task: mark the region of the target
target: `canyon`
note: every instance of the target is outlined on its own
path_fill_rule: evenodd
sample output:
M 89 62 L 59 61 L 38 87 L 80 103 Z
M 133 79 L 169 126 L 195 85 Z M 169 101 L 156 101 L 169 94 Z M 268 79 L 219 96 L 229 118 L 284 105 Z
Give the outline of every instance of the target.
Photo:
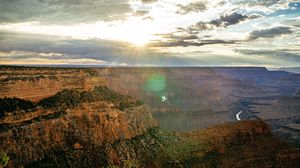
M 298 148 L 300 116 L 299 109 L 300 75 L 282 71 L 271 71 L 261 67 L 229 68 L 167 67 L 163 68 L 139 67 L 76 68 L 26 67 L 0 66 L 0 98 L 4 100 L 9 97 L 29 101 L 37 106 L 33 109 L 18 109 L 14 111 L 4 113 L 0 120 L 0 149 L 10 157 L 7 167 L 107 167 L 111 166 L 128 167 L 268 167 L 276 166 L 293 167 L 299 163 L 300 157 Z M 62 108 L 51 106 L 55 101 L 52 97 L 66 99 L 71 101 L 60 100 L 56 102 L 68 104 Z M 65 92 L 73 93 L 63 97 L 56 96 Z M 239 116 L 242 121 L 236 121 L 236 115 L 242 110 Z M 94 93 L 93 89 L 100 87 L 100 91 Z M 139 98 L 143 103 L 137 102 Z M 260 155 L 255 154 L 260 151 Z

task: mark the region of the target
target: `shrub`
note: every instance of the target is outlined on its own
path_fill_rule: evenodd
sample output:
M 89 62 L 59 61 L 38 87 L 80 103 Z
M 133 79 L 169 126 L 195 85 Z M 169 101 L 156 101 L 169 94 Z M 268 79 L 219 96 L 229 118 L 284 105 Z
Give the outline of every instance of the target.
M 0 152 L 0 167 L 3 167 L 7 165 L 8 163 L 10 158 L 8 157 L 6 153 Z
M 81 103 L 81 94 L 79 91 L 73 90 L 64 90 L 59 92 L 53 96 L 43 99 L 38 102 L 38 105 L 42 106 L 44 108 L 57 108 L 62 109 L 74 107 Z
M 126 160 L 124 164 L 124 167 L 129 168 L 137 168 L 141 167 L 141 166 L 138 160 L 134 159 L 128 159 L 130 160 Z
M 42 106 L 44 108 L 56 108 L 61 109 L 72 108 L 84 102 L 106 101 L 114 103 L 117 107 L 118 109 L 123 110 L 133 107 L 142 105 L 144 103 L 141 101 L 139 101 L 129 96 L 122 95 L 115 92 L 104 86 L 97 86 L 91 91 L 84 91 L 68 90 L 64 90 L 59 92 L 53 96 L 43 99 L 38 102 L 38 105 Z
M 106 168 L 120 168 L 118 166 L 112 165 L 108 165 L 110 166 L 106 166 Z
M 28 100 L 21 99 L 17 98 L 10 98 L 4 97 L 6 98 L 0 98 L 0 117 L 2 117 L 4 116 L 6 112 L 12 112 L 18 110 L 24 110 L 26 112 L 33 110 L 35 110 L 37 106 L 36 105 L 36 104 Z

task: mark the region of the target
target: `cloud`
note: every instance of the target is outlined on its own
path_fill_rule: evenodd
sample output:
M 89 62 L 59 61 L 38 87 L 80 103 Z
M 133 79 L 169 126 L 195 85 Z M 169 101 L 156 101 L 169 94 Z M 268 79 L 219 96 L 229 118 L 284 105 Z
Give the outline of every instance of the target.
M 168 33 L 170 34 L 159 34 L 157 35 L 164 39 L 173 40 L 179 41 L 186 40 L 197 40 L 198 38 L 198 36 L 196 35 L 183 34 L 179 35 L 175 35 L 172 33 Z
M 249 33 L 249 37 L 247 39 L 233 40 L 226 40 L 211 36 L 207 36 L 206 35 L 205 40 L 201 39 L 196 35 L 194 31 L 190 33 L 188 32 L 184 32 L 187 30 L 183 29 L 179 29 L 177 30 L 182 32 L 181 35 L 174 35 L 173 33 L 167 34 L 160 34 L 159 36 L 165 40 L 157 41 L 156 41 L 151 44 L 151 46 L 158 47 L 175 47 L 180 46 L 184 47 L 191 46 L 200 46 L 216 44 L 234 44 L 246 42 L 251 40 L 255 40 L 259 38 L 271 38 L 279 36 L 286 34 L 290 34 L 293 33 L 293 32 L 290 27 L 286 27 L 280 26 L 282 27 L 274 27 L 269 29 L 255 30 Z M 232 23 L 236 23 L 238 21 L 232 21 Z M 217 26 L 220 23 L 216 23 Z
M 248 19 L 254 19 L 260 17 L 259 15 L 254 15 L 248 16 L 240 14 L 236 12 L 232 12 L 234 13 L 222 15 L 221 14 L 220 18 L 206 22 L 199 22 L 196 24 L 189 26 L 186 28 L 177 28 L 176 32 L 167 34 L 161 34 L 157 35 L 159 36 L 164 40 L 152 42 L 150 46 L 161 47 L 167 47 L 184 46 L 182 47 L 191 46 L 199 46 L 215 44 L 233 44 L 239 42 L 236 40 L 223 40 L 218 38 L 220 37 L 206 37 L 205 40 L 201 39 L 199 39 L 197 35 L 202 31 L 207 30 L 212 30 L 218 28 L 225 28 L 231 25 L 237 24 Z M 181 35 L 176 35 L 176 34 L 180 34 Z
M 239 8 L 246 10 L 244 11 L 260 13 L 263 15 L 271 15 L 275 16 L 289 14 L 289 13 L 293 13 L 292 10 L 299 8 L 298 5 L 294 5 L 300 2 L 297 0 L 252 0 L 234 0 L 230 2 L 233 4 L 231 5 L 235 5 L 239 6 Z
M 207 9 L 206 3 L 208 2 L 204 1 L 196 1 L 198 2 L 193 2 L 189 4 L 185 5 L 181 5 L 181 4 L 178 5 L 179 9 L 177 12 L 179 14 L 186 14 L 192 12 L 201 12 Z
M 136 16 L 143 16 L 149 13 L 149 11 L 141 10 L 137 10 L 135 13 Z
M 153 3 L 159 1 L 157 0 L 140 0 L 141 2 L 145 4 L 149 3 Z
M 8 62 L 14 62 L 39 63 L 41 60 L 50 63 L 54 61 L 58 62 L 73 63 L 79 64 L 81 63 L 98 64 L 117 65 L 121 64 L 134 65 L 170 65 L 168 66 L 175 65 L 179 66 L 183 64 L 188 65 L 189 59 L 169 55 L 167 52 L 158 51 L 154 49 L 135 49 L 132 45 L 125 42 L 96 39 L 81 40 L 69 38 L 61 38 L 57 36 L 36 35 L 5 32 L 0 32 L 0 64 Z
M 151 47 L 180 47 L 197 46 L 211 45 L 216 44 L 233 44 L 237 42 L 235 41 L 226 41 L 217 39 L 203 40 L 196 40 L 198 41 L 193 40 L 193 41 L 177 39 L 171 39 L 173 40 L 165 41 L 154 41 L 151 43 L 150 44 Z
M 287 61 L 296 62 L 300 62 L 300 57 L 299 50 L 295 52 L 296 51 L 290 50 L 262 50 L 254 49 L 256 50 L 250 49 L 238 49 L 240 50 L 235 50 L 235 52 L 241 53 L 249 56 L 253 55 L 258 56 L 264 56 L 271 57 L 273 59 L 277 59 Z
M 120 20 L 126 17 L 125 13 L 132 12 L 131 6 L 128 4 L 128 0 L 97 0 L 99 1 L 91 0 L 55 0 L 57 1 L 49 0 L 1 0 L 0 7 L 1 14 L 0 17 L 0 23 L 13 23 L 20 22 L 37 21 L 45 23 L 66 24 L 80 23 L 93 22 L 101 20 L 107 21 L 114 20 Z
M 289 34 L 293 33 L 293 32 L 290 27 L 278 26 L 280 27 L 275 27 L 267 29 L 256 30 L 251 32 L 249 35 L 249 40 L 252 40 L 260 38 L 272 38 L 278 36 L 284 35 L 285 34 Z
M 276 4 L 280 2 L 282 2 L 282 0 L 262 0 L 256 1 L 242 0 L 238 0 L 233 3 L 240 4 L 245 4 L 253 6 L 255 5 L 264 6 L 271 6 Z
M 51 55 L 51 53 L 55 53 L 55 57 L 51 57 L 54 59 L 59 59 L 61 56 L 61 59 L 69 58 L 71 59 L 86 58 L 98 60 L 112 61 L 120 59 L 126 59 L 128 47 L 128 43 L 114 41 L 97 39 L 81 40 L 69 38 L 61 38 L 57 36 L 36 35 L 28 34 L 11 33 L 5 32 L 0 32 L 0 38 L 1 36 L 0 45 L 0 51 L 4 52 L 9 53 L 17 51 L 17 53 L 42 53 Z M 38 54 L 32 55 L 26 54 L 25 57 L 23 54 L 22 58 L 36 58 L 40 56 Z
M 193 32 L 197 32 L 205 30 L 211 30 L 217 28 L 225 28 L 231 25 L 234 25 L 246 20 L 255 19 L 261 17 L 260 15 L 253 15 L 249 16 L 241 14 L 237 12 L 234 12 L 230 14 L 221 15 L 220 18 L 206 22 L 199 22 L 194 25 L 190 26 L 188 29 L 188 31 Z

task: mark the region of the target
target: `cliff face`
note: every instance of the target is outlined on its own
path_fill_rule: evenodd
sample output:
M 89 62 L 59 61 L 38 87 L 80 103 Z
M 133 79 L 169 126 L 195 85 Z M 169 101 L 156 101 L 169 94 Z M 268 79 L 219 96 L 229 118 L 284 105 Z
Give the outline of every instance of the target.
M 238 102 L 245 99 L 253 104 L 240 116 L 244 119 L 252 119 L 257 117 L 268 119 L 299 116 L 299 108 L 296 101 L 291 99 L 285 101 L 288 106 L 283 103 L 276 103 L 276 100 L 282 96 L 295 96 L 300 91 L 300 75 L 277 71 L 270 71 L 265 68 L 185 68 L 96 68 L 39 68 L 17 67 L 0 67 L 0 97 L 15 97 L 37 101 L 43 98 L 51 96 L 57 92 L 64 89 L 71 89 L 88 90 L 98 85 L 104 85 L 119 93 L 136 97 L 142 100 L 151 107 L 152 111 L 163 127 L 172 130 L 188 131 L 236 120 L 235 114 L 242 109 Z
M 33 135 L 22 133 L 28 138 L 14 138 L 14 141 L 8 142 L 9 136 L 7 138 L 1 137 L 1 140 L 5 140 L 6 148 L 16 152 L 7 154 L 12 158 L 9 167 L 21 166 L 28 167 L 116 167 L 203 167 L 207 168 L 220 167 L 224 168 L 237 167 L 296 167 L 300 162 L 300 151 L 286 143 L 279 140 L 272 135 L 267 124 L 261 121 L 245 121 L 236 123 L 230 123 L 187 133 L 182 133 L 176 132 L 172 133 L 164 131 L 158 128 L 149 128 L 146 132 L 134 131 L 138 128 L 133 128 L 132 132 L 127 130 L 122 129 L 125 137 L 116 140 L 101 138 L 101 134 L 110 137 L 109 133 L 104 133 L 96 128 L 92 123 L 87 125 L 92 131 L 88 131 L 83 126 L 81 130 L 71 128 L 65 129 L 62 123 L 46 133 L 42 130 L 48 129 L 42 127 L 30 128 L 35 130 L 27 131 Z M 142 119 L 143 123 L 140 123 L 136 126 L 145 128 L 145 119 Z M 52 140 L 51 142 L 45 138 L 40 137 L 49 137 L 50 135 Z M 64 136 L 60 136 L 60 130 L 64 130 Z M 116 138 L 119 134 L 113 133 L 112 137 Z M 79 123 L 80 117 L 73 121 Z M 108 129 L 113 132 L 117 130 L 112 129 Z M 15 130 L 15 134 L 19 132 Z
M 24 116 L 8 116 L 1 122 L 12 126 L 0 131 L 0 149 L 6 153 L 11 158 L 8 167 L 17 167 L 19 166 L 30 167 L 107 167 L 111 166 L 126 167 L 221 167 L 294 167 L 300 162 L 300 154 L 298 150 L 284 142 L 280 141 L 271 134 L 269 126 L 261 120 L 251 121 L 245 121 L 234 123 L 229 123 L 187 133 L 181 133 L 177 132 L 171 133 L 157 128 L 157 122 L 153 119 L 148 107 L 143 105 L 122 111 L 113 108 L 113 105 L 103 102 L 94 102 L 90 103 L 84 103 L 72 109 L 67 109 L 65 113 L 59 113 L 55 111 L 39 109 L 30 115 L 28 113 Z
M 153 111 L 161 112 L 178 111 L 205 111 L 209 110 L 216 111 L 226 111 L 231 103 L 239 99 L 236 97 L 242 96 L 246 97 L 261 96 L 267 94 L 271 94 L 252 84 L 243 82 L 237 79 L 229 79 L 219 74 L 212 68 L 135 68 L 108 68 L 103 75 L 107 75 L 106 79 L 109 87 L 118 92 L 135 96 L 143 100 L 152 107 Z M 163 87 L 160 89 L 149 89 L 147 84 L 152 83 L 158 85 L 162 83 Z M 163 96 L 167 97 L 167 101 L 161 101 Z M 156 78 L 158 77 L 162 78 L 162 81 Z
M 105 83 L 103 78 L 99 78 L 93 74 L 93 69 L 88 69 L 56 68 L 42 68 L 8 67 L 0 67 L 0 98 L 7 97 L 16 97 L 33 101 L 37 101 L 43 98 L 48 97 L 53 95 L 59 91 L 65 89 L 74 89 L 89 90 L 98 85 L 104 85 Z
M 139 135 L 146 133 L 148 129 L 157 126 L 157 122 L 153 119 L 148 106 L 141 106 L 121 111 L 109 108 L 103 109 L 103 102 L 96 102 L 94 103 L 85 103 L 73 109 L 67 110 L 66 114 L 60 114 L 56 117 L 50 117 L 50 114 L 55 114 L 55 112 L 48 112 L 47 116 L 45 111 L 37 111 L 36 113 L 44 114 L 39 116 L 41 119 L 37 121 L 33 114 L 29 117 L 22 119 L 10 121 L 15 126 L 0 132 L 0 147 L 1 151 L 5 151 L 10 157 L 12 162 L 9 164 L 12 166 L 19 166 L 43 159 L 48 154 L 58 150 L 66 150 L 70 148 L 86 148 L 90 145 L 102 146 L 106 143 L 112 144 L 116 141 L 130 139 Z
M 229 120 L 231 104 L 243 98 L 252 98 L 257 99 L 262 96 L 269 97 L 294 93 L 297 89 L 296 81 L 291 80 L 280 73 L 268 78 L 269 71 L 262 68 L 243 68 L 243 73 L 238 73 L 239 69 L 185 68 L 106 68 L 86 69 L 64 68 L 44 68 L 0 67 L 0 98 L 7 97 L 15 97 L 27 99 L 35 102 L 9 98 L 1 99 L 0 133 L 0 151 L 5 153 L 11 158 L 8 167 L 108 167 L 116 166 L 121 167 L 295 167 L 300 164 L 300 154 L 298 150 L 273 136 L 267 124 L 260 120 L 229 123 L 187 133 L 173 133 L 157 128 L 157 122 L 153 119 L 149 107 L 129 96 L 123 95 L 132 95 L 142 99 L 157 112 L 168 112 L 180 114 L 178 119 L 183 120 L 185 125 L 192 123 L 196 127 L 188 127 L 185 131 L 218 124 Z M 275 106 L 271 110 L 278 109 L 286 114 L 294 110 L 293 116 L 298 116 L 296 113 L 299 108 L 299 93 L 291 97 L 282 97 L 272 104 L 254 104 L 258 106 Z M 289 117 L 283 120 L 279 117 L 269 122 L 272 127 L 279 127 L 284 123 L 290 134 L 291 130 L 298 131 L 298 127 Z M 171 117 L 166 120 L 178 130 L 179 123 Z M 252 112 L 244 109 L 243 115 Z M 274 88 L 266 89 L 266 85 L 270 85 Z M 277 83 L 273 82 L 280 79 L 284 79 Z M 289 86 L 288 90 L 283 88 Z
M 300 154 L 299 150 L 278 139 L 271 134 L 269 126 L 262 121 L 258 120 L 254 121 L 243 121 L 241 122 L 224 124 L 201 130 L 183 134 L 183 140 L 181 143 L 177 143 L 173 146 L 168 148 L 172 153 L 177 155 L 177 162 L 171 162 L 163 167 L 171 167 L 175 164 L 179 164 L 178 167 L 182 166 L 185 167 L 223 167 L 227 168 L 234 167 L 296 167 L 300 162 Z
M 142 100 L 151 107 L 152 111 L 163 127 L 172 130 L 188 131 L 236 120 L 235 115 L 242 108 L 239 102 L 242 100 L 246 100 L 251 103 L 251 107 L 245 109 L 241 116 L 244 119 L 252 119 L 257 117 L 266 119 L 298 117 L 299 108 L 296 100 L 289 99 L 282 103 L 277 102 L 282 96 L 289 97 L 296 96 L 300 89 L 300 75 L 277 71 L 270 71 L 265 68 L 178 68 L 85 68 L 43 68 L 9 67 L 0 67 L 0 97 L 15 97 L 37 101 L 43 98 L 54 95 L 57 92 L 64 89 L 71 89 L 88 90 L 98 85 L 104 85 L 119 93 L 136 97 Z
M 270 71 L 264 67 L 249 67 L 247 68 L 214 68 L 217 73 L 232 79 L 238 79 L 244 81 L 246 80 L 254 82 L 259 85 L 276 86 L 299 86 L 299 84 L 294 80 L 290 80 L 293 79 L 297 79 L 299 80 L 300 75 L 295 75 L 287 72 L 281 71 Z

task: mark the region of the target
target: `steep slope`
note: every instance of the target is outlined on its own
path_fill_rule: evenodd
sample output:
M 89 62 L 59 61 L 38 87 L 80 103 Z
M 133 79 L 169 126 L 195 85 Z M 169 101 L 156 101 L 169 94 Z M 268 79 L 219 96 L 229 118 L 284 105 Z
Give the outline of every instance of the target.
M 245 121 L 220 125 L 205 129 L 188 133 L 182 134 L 184 141 L 179 142 L 167 147 L 167 150 L 176 158 L 176 162 L 172 162 L 163 166 L 165 167 L 172 167 L 175 165 L 180 165 L 176 167 L 229 167 L 227 168 L 236 167 L 296 167 L 300 162 L 300 155 L 299 150 L 276 138 L 271 134 L 270 129 L 267 124 L 260 120 L 254 121 Z
M 76 68 L 63 68 L 31 67 L 4 66 L 0 66 L 0 98 L 7 97 L 16 97 L 33 101 L 37 101 L 43 98 L 48 97 L 53 95 L 59 91 L 65 89 L 74 89 L 89 90 L 96 86 L 105 84 L 103 78 L 98 78 L 92 69 Z
M 1 105 L 6 106 L 0 112 L 3 114 L 0 119 L 0 152 L 4 152 L 8 154 L 11 160 L 8 167 L 17 167 L 26 165 L 36 161 L 42 160 L 52 153 L 68 151 L 69 149 L 86 148 L 90 149 L 94 146 L 100 147 L 106 144 L 111 144 L 117 141 L 122 140 L 130 139 L 145 133 L 151 128 L 157 126 L 157 122 L 153 119 L 148 106 L 142 104 L 134 98 L 118 94 L 105 87 L 96 87 L 91 91 L 64 90 L 51 97 L 43 99 L 37 103 L 33 109 L 24 110 L 27 104 L 33 104 L 29 101 L 23 101 L 13 98 L 14 99 L 5 98 Z M 10 106 L 18 105 L 24 109 L 17 108 L 14 112 L 9 110 L 13 109 L 4 104 L 12 101 L 17 101 Z M 97 156 L 95 147 L 95 152 L 87 156 L 92 157 Z M 93 166 L 101 165 L 98 161 Z
M 107 68 L 104 73 L 100 69 L 98 70 L 100 74 L 106 76 L 107 84 L 110 88 L 118 92 L 135 96 L 143 100 L 152 107 L 154 111 L 160 112 L 173 111 L 205 111 L 209 110 L 216 111 L 220 111 L 229 110 L 227 106 L 238 100 L 238 96 L 251 97 L 259 95 L 271 94 L 269 90 L 265 91 L 251 83 L 242 82 L 237 79 L 228 79 L 219 74 L 212 68 L 186 68 L 183 67 L 179 68 Z M 167 98 L 166 102 L 161 100 L 163 96 Z
M 294 167 L 300 163 L 300 151 L 288 144 L 279 140 L 272 135 L 267 124 L 260 120 L 252 121 L 245 121 L 234 123 L 229 123 L 187 133 L 181 133 L 177 132 L 171 133 L 160 129 L 156 127 L 156 123 L 151 116 L 148 109 L 143 106 L 123 112 L 111 109 L 107 112 L 99 112 L 99 108 L 91 109 L 91 107 L 97 107 L 97 104 L 84 104 L 73 109 L 64 116 L 54 119 L 43 120 L 23 127 L 16 127 L 8 131 L 0 132 L 0 138 L 2 142 L 0 149 L 6 152 L 11 159 L 7 167 L 25 166 L 29 167 L 137 167 L 226 167 Z
M 271 104 L 260 105 L 256 105 L 254 109 L 256 111 L 261 112 L 257 115 L 260 117 L 264 119 L 276 119 L 292 117 L 296 117 L 300 118 L 300 96 L 285 96 L 279 98 Z
M 267 105 L 274 104 L 276 100 L 282 96 L 290 96 L 300 91 L 299 75 L 276 71 L 270 71 L 265 68 L 256 67 L 230 68 L 169 67 L 163 68 L 122 67 L 106 68 L 78 68 L 14 67 L 0 66 L 0 97 L 14 97 L 31 100 L 36 102 L 42 99 L 53 95 L 59 91 L 66 89 L 88 90 L 99 85 L 106 86 L 119 93 L 136 97 L 142 100 L 150 106 L 154 115 L 160 122 L 162 127 L 172 130 L 190 131 L 190 130 L 202 128 L 235 120 L 234 115 L 241 110 L 239 103 L 242 99 L 252 103 L 253 112 L 243 112 L 242 117 L 246 116 L 246 119 L 264 116 L 269 119 L 275 116 Z M 295 113 L 289 112 L 279 112 L 290 117 Z M 283 108 L 280 106 L 276 106 L 275 110 Z
M 4 151 L 10 155 L 14 166 L 20 166 L 35 161 L 43 159 L 47 154 L 60 149 L 66 149 L 73 147 L 86 148 L 91 145 L 96 145 L 101 146 L 107 143 L 112 143 L 121 139 L 129 139 L 146 132 L 151 127 L 156 126 L 156 122 L 152 118 L 148 108 L 144 106 L 139 107 L 123 112 L 112 109 L 106 112 L 95 109 L 89 109 L 90 106 L 94 106 L 96 104 L 85 104 L 80 107 L 73 109 L 63 116 L 55 119 L 47 119 L 5 131 L 0 133 L 1 144 L 0 147 L 1 151 Z

